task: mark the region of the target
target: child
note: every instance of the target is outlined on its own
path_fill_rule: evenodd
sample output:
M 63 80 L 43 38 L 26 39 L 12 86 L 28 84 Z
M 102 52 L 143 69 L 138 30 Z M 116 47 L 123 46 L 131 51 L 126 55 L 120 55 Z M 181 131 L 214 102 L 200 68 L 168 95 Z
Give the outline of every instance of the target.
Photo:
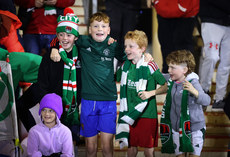
M 178 156 L 185 156 L 185 152 L 189 152 L 191 156 L 200 156 L 203 147 L 205 128 L 206 130 L 204 114 L 201 106 L 208 106 L 210 103 L 210 97 L 203 90 L 199 83 L 199 79 L 198 75 L 193 72 L 195 68 L 195 60 L 191 52 L 184 50 L 179 50 L 171 53 L 167 56 L 166 61 L 169 67 L 168 71 L 171 78 L 168 81 L 168 89 L 165 103 L 162 110 L 160 130 L 161 133 L 162 149 L 161 148 L 162 153 L 174 153 Z
M 80 133 L 85 137 L 86 145 L 86 151 L 87 157 L 96 156 L 97 152 L 97 141 L 98 133 L 100 133 L 101 141 L 101 145 L 103 156 L 108 157 L 113 157 L 113 138 L 116 131 L 116 117 L 117 113 L 116 102 L 117 96 L 116 85 L 114 79 L 114 70 L 113 66 L 114 58 L 118 59 L 121 63 L 125 60 L 126 56 L 124 52 L 120 48 L 116 42 L 109 45 L 108 44 L 110 29 L 109 25 L 110 21 L 109 17 L 105 14 L 100 12 L 92 15 L 90 19 L 89 34 L 91 35 L 84 36 L 80 36 L 76 42 L 77 46 L 80 50 L 82 86 L 81 93 L 82 98 L 81 103 L 81 115 L 80 119 L 81 127 Z M 53 46 L 57 48 L 57 43 L 54 39 Z M 51 57 L 54 61 L 58 61 L 58 59 L 53 58 L 51 53 Z
M 155 95 L 159 94 L 163 91 L 163 88 L 167 88 L 166 82 L 158 67 L 155 62 L 145 62 L 143 54 L 146 50 L 148 42 L 146 34 L 142 31 L 137 30 L 133 31 L 129 31 L 125 36 L 125 50 L 128 60 L 126 60 L 121 69 L 118 70 L 117 74 L 118 82 L 121 78 L 121 89 L 120 93 L 121 97 L 120 104 L 120 110 L 117 128 L 116 138 L 120 143 L 120 147 L 128 146 L 128 157 L 133 157 L 137 155 L 138 151 L 137 146 L 144 147 L 144 153 L 146 157 L 152 157 L 154 153 L 154 149 L 158 144 L 158 127 L 157 112 L 156 99 Z M 156 90 L 157 84 L 165 85 Z
M 40 157 L 44 156 L 49 157 L 58 157 L 62 156 L 69 157 L 73 157 L 73 147 L 71 131 L 64 125 L 59 120 L 61 116 L 63 111 L 62 102 L 62 98 L 58 95 L 54 93 L 50 93 L 52 94 L 46 94 L 42 99 L 40 103 L 39 115 L 41 115 L 41 122 L 30 129 L 28 137 L 27 152 L 29 157 Z
M 36 124 L 29 110 L 31 108 L 41 101 L 43 96 L 49 93 L 56 93 L 62 97 L 63 105 L 65 109 L 61 119 L 64 124 L 71 128 L 73 126 L 79 125 L 77 102 L 78 101 L 77 86 L 77 73 L 78 63 L 78 52 L 76 47 L 74 43 L 78 36 L 78 18 L 66 9 L 64 16 L 59 16 L 58 19 L 57 32 L 57 36 L 62 46 L 60 49 L 60 52 L 62 60 L 58 63 L 54 62 L 50 59 L 50 52 L 46 53 L 43 57 L 39 69 L 38 77 L 38 81 L 32 85 L 30 87 L 22 96 L 17 102 L 17 110 L 18 116 L 22 121 L 27 130 L 27 131 Z

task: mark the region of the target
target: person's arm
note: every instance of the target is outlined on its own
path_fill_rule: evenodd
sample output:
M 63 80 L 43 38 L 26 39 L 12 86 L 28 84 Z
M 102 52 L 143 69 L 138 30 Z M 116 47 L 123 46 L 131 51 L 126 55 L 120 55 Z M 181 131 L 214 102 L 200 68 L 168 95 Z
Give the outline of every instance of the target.
M 44 4 L 48 6 L 55 6 L 57 2 L 57 0 L 44 0 Z
M 185 80 L 185 83 L 184 81 L 183 86 L 184 90 L 186 90 L 190 92 L 192 94 L 193 94 L 197 99 L 199 94 L 198 89 L 197 91 L 189 81 Z
M 39 143 L 37 139 L 37 137 L 33 130 L 30 130 L 28 135 L 27 146 L 27 151 L 28 157 L 42 157 L 42 154 L 39 150 Z
M 61 59 L 61 57 L 58 51 L 58 49 L 54 48 L 53 49 L 52 47 L 50 56 L 51 60 L 53 60 L 55 62 L 59 62 Z
M 164 84 L 164 85 L 155 90 L 147 91 L 142 91 L 138 93 L 138 96 L 143 100 L 149 99 L 150 97 L 166 93 L 167 91 L 167 83 Z
M 56 7 L 63 8 L 69 7 L 74 5 L 75 1 L 76 0 L 56 0 L 57 1 L 55 5 Z M 53 1 L 55 0 L 53 0 L 51 0 Z
M 65 134 L 61 137 L 63 137 L 62 143 L 63 141 L 62 150 L 62 154 L 59 156 L 64 157 L 72 157 L 73 152 L 73 148 L 72 135 L 70 130 L 66 127 L 65 130 Z
M 150 61 L 148 65 L 152 79 L 154 79 L 157 83 L 161 85 L 162 86 L 157 89 L 149 91 L 142 91 L 138 93 L 138 96 L 143 100 L 148 99 L 153 96 L 163 94 L 167 92 L 167 85 L 166 81 L 164 77 L 160 71 L 156 63 L 152 61 Z
M 61 56 L 59 54 L 58 49 L 59 45 L 59 41 L 57 37 L 56 37 L 51 41 L 50 45 L 51 49 L 50 57 L 52 61 L 53 60 L 55 62 L 59 62 L 61 60 Z
M 124 51 L 119 45 L 116 41 L 115 43 L 112 44 L 116 44 L 115 47 L 115 54 L 116 52 L 115 57 L 119 62 L 123 63 L 127 58 L 127 57 Z
M 150 8 L 151 8 L 153 3 L 154 3 L 155 0 L 147 0 L 146 4 L 147 2 L 147 7 Z
M 122 67 L 122 65 L 116 72 L 116 77 L 115 77 L 117 82 L 120 82 L 121 81 Z
M 197 79 L 193 79 L 191 82 L 191 85 L 189 85 L 193 87 L 189 87 L 192 88 L 188 91 L 191 93 L 196 97 L 196 103 L 201 105 L 206 106 L 210 105 L 211 101 L 211 99 L 209 95 L 203 91 L 203 90 L 198 80 Z M 187 86 L 186 88 L 183 89 L 185 89 L 189 88 Z M 197 93 L 197 98 L 196 96 Z
M 146 52 L 144 53 L 145 59 L 144 57 L 145 62 L 147 62 L 154 61 L 154 60 L 151 54 Z
M 49 90 L 50 82 L 50 78 L 49 78 L 51 73 L 50 72 L 49 68 L 50 66 L 50 62 L 52 62 L 49 58 L 49 53 L 47 53 L 43 56 L 42 61 L 39 68 L 38 77 L 38 82 L 40 89 L 41 87 L 42 92 L 47 93 Z

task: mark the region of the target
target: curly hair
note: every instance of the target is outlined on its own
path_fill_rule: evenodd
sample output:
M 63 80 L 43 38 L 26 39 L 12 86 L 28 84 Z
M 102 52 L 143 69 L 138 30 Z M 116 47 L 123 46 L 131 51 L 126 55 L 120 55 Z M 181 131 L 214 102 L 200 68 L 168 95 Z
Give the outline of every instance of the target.
M 145 49 L 148 45 L 148 39 L 145 33 L 145 32 L 138 30 L 133 30 L 135 31 L 131 31 L 127 32 L 124 38 L 126 41 L 126 39 L 130 39 L 136 42 L 139 47 L 141 48 L 145 47 Z
M 194 71 L 195 70 L 196 62 L 195 64 L 195 59 L 192 53 L 188 50 L 177 50 L 172 52 L 166 57 L 166 61 L 167 65 L 172 64 L 180 65 L 181 64 L 186 64 L 188 69 L 188 72 L 185 74 L 187 75 Z

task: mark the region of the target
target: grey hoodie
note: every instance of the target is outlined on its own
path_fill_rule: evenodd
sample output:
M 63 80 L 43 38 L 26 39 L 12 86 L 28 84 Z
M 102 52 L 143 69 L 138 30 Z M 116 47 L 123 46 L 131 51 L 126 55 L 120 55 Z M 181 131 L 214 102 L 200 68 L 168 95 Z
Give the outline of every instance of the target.
M 210 104 L 211 100 L 210 96 L 204 92 L 198 80 L 199 80 L 199 76 L 195 73 L 191 72 L 185 79 L 189 81 L 192 80 L 191 83 L 196 90 L 198 90 L 199 94 L 197 99 L 193 94 L 189 93 L 188 104 L 190 116 L 191 126 L 191 131 L 196 131 L 201 129 L 205 127 L 205 119 L 203 111 L 202 106 L 207 106 Z M 177 83 L 178 82 L 174 82 L 171 92 L 172 100 L 171 108 L 170 112 L 170 116 L 172 127 L 174 130 L 178 132 L 179 130 L 180 116 L 181 108 L 181 104 L 183 88 L 183 82 Z

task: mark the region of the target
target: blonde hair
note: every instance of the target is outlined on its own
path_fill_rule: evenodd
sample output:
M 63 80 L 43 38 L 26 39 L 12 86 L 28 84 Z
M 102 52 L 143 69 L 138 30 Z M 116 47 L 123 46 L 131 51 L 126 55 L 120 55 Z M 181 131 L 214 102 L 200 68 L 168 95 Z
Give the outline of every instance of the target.
M 105 23 L 110 23 L 110 19 L 106 14 L 101 12 L 96 12 L 98 13 L 94 13 L 90 18 L 90 22 L 89 20 L 90 24 L 94 22 L 95 21 L 101 22 L 102 21 Z
M 136 42 L 139 47 L 141 48 L 145 47 L 146 49 L 148 45 L 148 39 L 145 33 L 145 32 L 137 30 L 133 30 L 135 31 L 131 31 L 127 32 L 124 38 L 126 41 L 126 39 L 130 39 Z
M 174 51 L 169 54 L 166 58 L 166 62 L 169 66 L 170 62 L 172 64 L 180 65 L 181 64 L 186 64 L 188 69 L 188 72 L 185 74 L 187 75 L 193 72 L 195 69 L 196 64 L 195 61 L 193 54 L 188 50 L 176 50 L 178 51 Z

